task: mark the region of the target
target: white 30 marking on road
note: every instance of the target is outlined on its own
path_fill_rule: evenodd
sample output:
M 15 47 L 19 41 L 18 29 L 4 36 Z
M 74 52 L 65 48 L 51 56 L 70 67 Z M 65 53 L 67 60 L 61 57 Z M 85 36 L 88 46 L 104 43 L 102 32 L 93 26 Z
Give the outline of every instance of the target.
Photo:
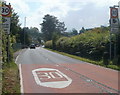
M 55 88 L 64 88 L 68 86 L 72 83 L 72 79 L 67 76 L 58 70 L 57 69 L 47 68 L 41 68 L 33 70 L 32 69 L 32 73 L 37 84 L 41 86 Z

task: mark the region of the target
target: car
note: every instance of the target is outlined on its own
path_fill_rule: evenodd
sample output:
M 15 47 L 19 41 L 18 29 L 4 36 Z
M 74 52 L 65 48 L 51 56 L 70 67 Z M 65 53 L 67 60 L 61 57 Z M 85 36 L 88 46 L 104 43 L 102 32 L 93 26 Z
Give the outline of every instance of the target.
M 36 47 L 39 47 L 39 44 L 36 44 Z
M 42 45 L 43 48 L 46 46 Z
M 36 49 L 35 44 L 31 44 L 30 47 L 30 49 L 35 49 L 35 47 Z

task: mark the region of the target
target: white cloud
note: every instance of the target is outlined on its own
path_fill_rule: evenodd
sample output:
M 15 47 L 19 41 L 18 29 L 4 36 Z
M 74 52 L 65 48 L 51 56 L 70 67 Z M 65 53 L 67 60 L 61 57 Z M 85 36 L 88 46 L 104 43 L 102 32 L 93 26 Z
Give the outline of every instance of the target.
M 7 0 L 8 4 L 10 2 L 15 10 L 20 16 L 21 23 L 24 23 L 24 17 L 27 17 L 27 26 L 29 27 L 33 26 L 34 27 L 38 27 L 39 29 L 40 25 L 39 25 L 42 21 L 42 19 L 44 15 L 49 14 L 56 16 L 59 19 L 64 21 L 68 28 L 74 28 L 72 27 L 79 29 L 79 27 L 85 26 L 88 27 L 92 27 L 108 23 L 109 13 L 109 6 L 112 6 L 118 4 L 119 0 Z M 95 16 L 91 14 L 95 12 L 96 16 Z M 94 22 L 93 20 L 94 18 Z
M 29 5 L 25 2 L 23 1 L 25 0 L 10 0 L 6 2 L 10 2 L 13 8 L 14 9 L 16 9 L 14 10 L 20 14 L 27 14 L 30 10 Z

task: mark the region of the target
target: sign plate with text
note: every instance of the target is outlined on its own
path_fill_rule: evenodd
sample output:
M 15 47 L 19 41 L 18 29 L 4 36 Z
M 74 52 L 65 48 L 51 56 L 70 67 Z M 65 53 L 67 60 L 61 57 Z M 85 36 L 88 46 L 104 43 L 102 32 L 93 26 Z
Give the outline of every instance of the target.
M 10 23 L 10 17 L 3 17 L 2 20 L 2 27 L 7 34 L 10 34 L 10 25 L 11 21 Z

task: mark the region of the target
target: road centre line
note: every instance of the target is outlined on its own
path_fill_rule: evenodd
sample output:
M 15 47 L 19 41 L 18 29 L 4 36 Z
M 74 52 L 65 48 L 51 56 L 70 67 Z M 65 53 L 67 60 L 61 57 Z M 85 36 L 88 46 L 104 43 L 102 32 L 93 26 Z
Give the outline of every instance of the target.
M 80 75 L 80 78 L 86 81 L 87 80 L 91 80 L 95 83 L 93 85 L 97 86 L 100 85 L 107 88 L 112 90 L 118 93 L 119 92 L 120 94 L 120 91 L 113 88 L 109 87 L 108 86 L 98 82 L 92 79 L 91 79 L 88 77 L 77 72 L 76 72 L 69 68 L 65 66 L 59 65 L 61 64 L 56 64 L 56 63 L 49 59 L 49 61 L 50 61 L 57 66 L 57 65 L 64 68 L 66 69 L 64 70 L 68 70 L 78 75 Z M 88 63 L 88 64 L 96 66 L 96 65 Z M 44 56 L 46 57 L 45 54 Z M 109 70 L 111 70 L 110 68 Z M 85 61 L 85 63 L 86 63 L 86 62 Z M 101 66 L 100 65 L 100 67 L 101 67 Z M 101 87 L 100 86 L 100 88 L 101 88 Z M 104 88 L 103 87 L 103 89 L 104 89 Z M 107 89 L 106 90 L 107 92 Z
M 80 78 L 86 81 L 89 80 L 91 80 L 95 83 L 93 85 L 97 86 L 100 85 L 107 88 L 108 89 L 112 90 L 118 93 L 120 93 L 120 91 L 106 85 L 92 79 L 88 77 L 77 72 L 72 70 L 72 69 L 69 68 L 65 66 L 60 66 L 62 65 L 58 64 L 60 67 L 64 67 L 63 68 L 68 70 L 80 76 Z M 100 88 L 105 89 L 103 88 L 99 86 Z M 106 91 L 108 91 L 107 89 Z

